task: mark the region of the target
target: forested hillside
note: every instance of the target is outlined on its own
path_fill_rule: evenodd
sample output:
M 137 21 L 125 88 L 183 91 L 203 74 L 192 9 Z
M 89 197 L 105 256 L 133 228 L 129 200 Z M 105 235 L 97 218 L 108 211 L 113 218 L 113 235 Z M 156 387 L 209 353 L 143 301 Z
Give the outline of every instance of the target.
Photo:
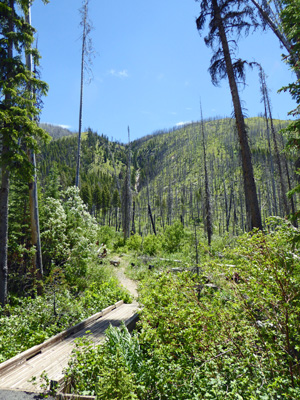
M 153 227 L 148 216 L 148 202 L 152 212 L 156 231 L 163 231 L 166 225 L 170 225 L 178 219 L 187 227 L 195 223 L 203 225 L 205 221 L 204 164 L 201 123 L 192 123 L 181 128 L 157 133 L 135 141 L 131 145 L 132 158 L 131 175 L 131 185 L 135 207 L 134 229 L 142 235 L 152 232 Z M 247 230 L 247 224 L 240 155 L 234 120 L 228 118 L 205 121 L 204 130 L 212 214 L 213 229 L 216 234 L 220 235 L 226 232 L 237 234 Z M 128 147 L 114 142 L 89 130 L 83 137 L 82 144 L 81 195 L 92 214 L 97 216 L 100 223 L 119 226 L 120 220 L 115 221 L 121 211 L 120 204 L 121 193 L 117 189 L 122 187 L 125 174 Z M 296 178 L 294 165 L 295 161 L 291 153 L 284 152 L 284 136 L 278 132 L 287 125 L 287 121 L 274 120 L 274 137 L 268 132 L 265 119 L 261 117 L 246 119 L 260 204 L 263 220 L 272 215 L 286 216 L 293 210 L 290 199 L 285 205 L 286 192 L 295 186 Z M 42 187 L 46 187 L 47 181 L 57 180 L 57 185 L 65 188 L 74 183 L 77 139 L 73 136 L 54 141 L 43 147 L 39 159 L 39 165 Z M 283 186 L 286 190 L 283 194 L 279 171 L 279 166 L 282 172 Z M 275 151 L 274 144 L 278 147 L 279 160 Z M 298 199 L 294 196 L 294 206 Z

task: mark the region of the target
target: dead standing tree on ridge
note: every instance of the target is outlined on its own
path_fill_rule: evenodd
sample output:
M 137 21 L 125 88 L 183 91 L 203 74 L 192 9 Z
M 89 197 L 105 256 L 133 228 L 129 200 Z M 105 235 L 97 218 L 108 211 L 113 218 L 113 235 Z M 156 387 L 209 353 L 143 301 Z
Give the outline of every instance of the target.
M 79 187 L 80 182 L 80 168 L 81 146 L 82 121 L 83 99 L 83 94 L 84 80 L 88 83 L 90 82 L 92 73 L 91 68 L 92 60 L 94 53 L 90 32 L 92 31 L 93 27 L 88 15 L 89 0 L 83 0 L 83 4 L 79 11 L 81 16 L 81 20 L 80 25 L 83 28 L 82 35 L 81 66 L 80 96 L 79 117 L 78 141 L 77 156 L 77 163 L 75 183 L 76 187 Z

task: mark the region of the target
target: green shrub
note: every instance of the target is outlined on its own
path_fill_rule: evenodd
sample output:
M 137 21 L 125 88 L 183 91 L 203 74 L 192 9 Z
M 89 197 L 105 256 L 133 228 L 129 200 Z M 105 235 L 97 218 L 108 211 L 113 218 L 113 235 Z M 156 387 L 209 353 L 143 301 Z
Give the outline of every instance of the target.
M 176 399 L 195 398 L 260 400 L 293 399 L 300 398 L 300 377 L 299 360 L 300 338 L 299 322 L 300 308 L 300 253 L 294 244 L 299 234 L 298 230 L 284 222 L 279 227 L 277 220 L 277 225 L 270 234 L 266 235 L 262 232 L 252 233 L 242 236 L 235 248 L 224 250 L 225 257 L 230 263 L 222 265 L 219 260 L 203 266 L 204 274 L 202 286 L 208 277 L 215 286 L 203 286 L 198 300 L 198 286 L 196 277 L 189 274 L 174 276 L 170 274 L 153 279 L 148 276 L 141 292 L 141 301 L 144 306 L 141 318 L 141 333 L 139 337 L 141 348 L 147 351 L 149 362 L 148 374 L 144 380 L 152 398 Z
M 141 353 L 137 339 L 131 337 L 123 323 L 121 329 L 109 327 L 106 332 L 106 342 L 102 345 L 95 347 L 85 338 L 78 341 L 76 347 L 65 374 L 65 381 L 70 384 L 72 393 L 84 395 L 96 395 L 98 399 L 133 400 L 139 398 L 136 393 L 141 390 L 136 379 L 135 370 L 138 370 L 142 362 Z
M 162 247 L 161 238 L 160 236 L 152 235 L 151 236 L 150 234 L 145 237 L 144 237 L 142 246 L 144 254 L 147 254 L 151 256 L 155 255 L 161 251 Z
M 142 238 L 139 234 L 135 234 L 131 236 L 130 236 L 128 240 L 127 239 L 126 244 L 129 250 L 132 250 L 137 251 L 141 248 L 142 242 Z
M 164 250 L 170 253 L 178 252 L 181 248 L 183 244 L 183 240 L 185 236 L 184 228 L 182 224 L 178 221 L 173 224 L 174 225 L 167 226 L 165 232 L 164 231 L 163 248 Z
M 99 229 L 99 235 L 101 242 L 102 243 L 107 246 L 110 247 L 112 244 L 114 237 L 115 239 L 116 234 L 115 229 L 111 227 L 107 226 L 101 226 Z

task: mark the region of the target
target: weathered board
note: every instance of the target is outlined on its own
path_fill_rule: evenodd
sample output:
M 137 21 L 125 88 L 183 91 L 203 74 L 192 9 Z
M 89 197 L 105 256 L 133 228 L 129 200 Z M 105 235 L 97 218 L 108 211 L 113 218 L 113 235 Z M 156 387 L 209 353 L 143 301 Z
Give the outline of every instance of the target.
M 136 314 L 138 307 L 137 303 L 129 304 L 125 304 L 121 301 L 96 314 L 77 325 L 51 338 L 45 342 L 26 351 L 0 364 L 0 389 L 15 390 L 21 390 L 31 392 L 41 392 L 39 385 L 34 385 L 30 381 L 33 376 L 39 378 L 43 371 L 51 381 L 61 383 L 63 375 L 63 370 L 67 367 L 70 356 L 75 346 L 75 339 L 85 336 L 87 331 L 89 331 L 88 335 L 95 344 L 99 343 L 104 340 L 105 331 L 110 325 L 119 326 L 123 320 L 126 325 L 131 324 Z

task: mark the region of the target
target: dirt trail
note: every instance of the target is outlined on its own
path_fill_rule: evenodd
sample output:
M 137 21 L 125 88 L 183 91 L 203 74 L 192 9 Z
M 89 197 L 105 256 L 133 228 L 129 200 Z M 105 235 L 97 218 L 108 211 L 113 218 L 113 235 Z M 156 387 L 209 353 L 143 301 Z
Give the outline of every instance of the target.
M 115 268 L 114 272 L 116 276 L 120 282 L 130 293 L 134 298 L 135 302 L 137 300 L 138 296 L 138 287 L 137 282 L 125 276 L 125 270 L 126 262 L 123 258 L 119 257 L 115 257 L 113 258 L 121 262 L 119 266 Z

